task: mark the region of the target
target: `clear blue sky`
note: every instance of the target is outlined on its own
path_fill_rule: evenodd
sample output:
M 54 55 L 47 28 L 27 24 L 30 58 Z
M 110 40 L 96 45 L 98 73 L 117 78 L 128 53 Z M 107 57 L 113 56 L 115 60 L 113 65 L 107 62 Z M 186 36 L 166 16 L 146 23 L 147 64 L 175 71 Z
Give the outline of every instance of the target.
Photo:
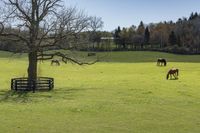
M 138 25 L 141 20 L 146 24 L 153 22 L 156 23 L 156 22 L 173 20 L 174 21 L 181 17 L 188 17 L 191 13 L 192 12 L 196 12 L 196 11 L 200 13 L 200 0 L 65 0 L 66 6 L 76 6 L 81 9 L 85 10 L 89 15 L 95 15 L 101 17 L 104 22 L 104 26 L 103 30 L 107 30 L 110 31 L 114 30 L 117 26 L 126 27 L 133 25 Z

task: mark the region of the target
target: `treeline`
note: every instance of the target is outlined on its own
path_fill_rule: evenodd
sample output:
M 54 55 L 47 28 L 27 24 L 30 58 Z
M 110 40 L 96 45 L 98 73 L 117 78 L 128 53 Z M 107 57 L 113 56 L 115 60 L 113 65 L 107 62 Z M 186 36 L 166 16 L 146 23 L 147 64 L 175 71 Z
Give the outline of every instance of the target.
M 95 39 L 93 39 L 93 44 L 99 44 L 97 45 L 91 45 L 90 50 L 116 50 L 120 51 L 125 50 L 147 50 L 162 51 L 183 54 L 199 54 L 200 52 L 200 14 L 196 13 L 192 13 L 189 18 L 181 18 L 176 22 L 171 21 L 167 22 L 153 23 L 146 25 L 141 21 L 139 25 L 140 26 L 122 27 L 124 28 L 119 27 L 115 29 L 112 33 L 105 35 L 106 34 L 101 34 L 101 36 L 96 36 L 96 38 L 104 37 L 108 37 L 108 41 L 102 40 L 101 41 L 95 43 Z M 107 43 L 107 47 L 99 47 L 101 43 L 103 44 Z M 109 42 L 109 37 L 113 36 L 113 42 L 112 39 Z
M 178 22 L 168 21 L 170 22 L 151 23 L 146 25 L 141 21 L 139 25 L 140 26 L 122 27 L 124 28 L 118 27 L 112 32 L 103 31 L 99 31 L 83 32 L 78 36 L 79 40 L 76 44 L 70 44 L 70 42 L 68 47 L 73 47 L 79 50 L 88 51 L 113 51 L 136 50 L 147 50 L 162 51 L 183 54 L 200 54 L 200 14 L 196 13 L 192 13 L 188 18 L 181 18 L 176 21 Z M 20 42 L 14 41 L 14 42 L 0 37 L 0 49 L 3 50 L 19 52 L 17 51 L 20 50 L 26 51 L 28 49 Z M 14 33 L 14 29 L 8 28 L 6 30 L 13 30 Z M 26 35 L 26 32 L 22 33 L 22 34 Z M 65 40 L 69 42 L 69 40 Z
M 138 27 L 132 26 L 128 28 L 122 28 L 122 30 L 119 26 L 114 32 L 115 42 L 117 46 L 117 49 L 125 49 L 136 50 L 140 49 L 141 50 L 145 49 L 150 50 L 159 50 L 169 52 L 186 54 L 187 53 L 200 53 L 200 15 L 197 13 L 192 13 L 189 18 L 181 18 L 176 22 L 162 22 L 155 24 L 152 23 L 148 25 L 144 25 L 142 21 Z

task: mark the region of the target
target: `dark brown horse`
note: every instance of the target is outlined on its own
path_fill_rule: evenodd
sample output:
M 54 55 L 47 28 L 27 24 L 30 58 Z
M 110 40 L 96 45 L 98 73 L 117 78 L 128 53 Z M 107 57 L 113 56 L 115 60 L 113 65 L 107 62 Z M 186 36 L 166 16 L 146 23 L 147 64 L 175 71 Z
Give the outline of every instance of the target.
M 166 79 L 168 80 L 169 79 L 169 75 L 171 80 L 173 75 L 174 79 L 178 79 L 179 73 L 179 69 L 173 68 L 168 71 Z
M 58 66 L 60 66 L 60 64 L 59 60 L 52 60 L 51 63 L 51 65 L 56 64 Z
M 167 63 L 166 59 L 160 58 L 157 60 L 157 66 L 164 66 L 162 65 L 166 66 L 167 64 Z

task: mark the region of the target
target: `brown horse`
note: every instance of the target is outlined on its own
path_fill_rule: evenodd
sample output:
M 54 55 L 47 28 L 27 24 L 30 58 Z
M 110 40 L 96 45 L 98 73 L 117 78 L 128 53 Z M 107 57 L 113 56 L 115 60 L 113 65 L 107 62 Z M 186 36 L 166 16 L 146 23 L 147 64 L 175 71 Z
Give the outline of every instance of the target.
M 157 60 L 157 66 L 164 66 L 162 65 L 166 66 L 167 64 L 167 63 L 166 59 L 160 58 Z
M 173 68 L 168 71 L 166 79 L 168 80 L 169 79 L 169 75 L 171 80 L 172 79 L 172 75 L 175 79 L 178 79 L 179 73 L 179 69 Z
M 58 66 L 60 66 L 60 62 L 57 60 L 52 60 L 51 63 L 51 65 L 56 64 Z

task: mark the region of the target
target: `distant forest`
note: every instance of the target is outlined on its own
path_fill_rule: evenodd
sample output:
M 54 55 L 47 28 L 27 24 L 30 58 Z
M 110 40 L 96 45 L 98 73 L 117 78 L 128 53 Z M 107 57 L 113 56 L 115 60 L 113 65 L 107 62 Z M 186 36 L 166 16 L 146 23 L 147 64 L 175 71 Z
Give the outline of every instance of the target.
M 81 32 L 79 37 L 80 42 L 76 42 L 78 43 L 69 45 L 77 50 L 88 51 L 125 51 L 146 50 L 159 51 L 175 53 L 182 54 L 200 54 L 200 15 L 196 12 L 191 14 L 188 18 L 181 18 L 176 21 L 178 22 L 168 21 L 170 22 L 151 23 L 147 25 L 141 21 L 139 26 L 124 27 L 116 27 L 116 29 L 111 32 L 105 31 Z M 26 52 L 27 48 L 21 42 L 13 41 L 11 39 L 7 40 L 7 39 L 0 37 L 0 49 L 3 50 L 15 52 Z M 10 30 L 14 33 L 16 29 L 10 27 L 6 27 L 6 30 Z M 27 31 L 22 31 L 24 35 Z M 55 49 L 59 49 L 56 46 Z M 88 43 L 81 43 L 86 42 Z
M 126 28 L 122 28 L 122 30 L 119 26 L 113 33 L 113 37 L 115 38 L 116 49 L 138 50 L 155 50 L 169 52 L 183 54 L 199 54 L 200 52 L 200 14 L 196 13 L 191 13 L 190 17 L 188 18 L 181 18 L 176 22 L 171 21 L 167 22 L 153 23 L 146 25 L 141 21 L 138 27 L 134 26 L 133 26 Z

